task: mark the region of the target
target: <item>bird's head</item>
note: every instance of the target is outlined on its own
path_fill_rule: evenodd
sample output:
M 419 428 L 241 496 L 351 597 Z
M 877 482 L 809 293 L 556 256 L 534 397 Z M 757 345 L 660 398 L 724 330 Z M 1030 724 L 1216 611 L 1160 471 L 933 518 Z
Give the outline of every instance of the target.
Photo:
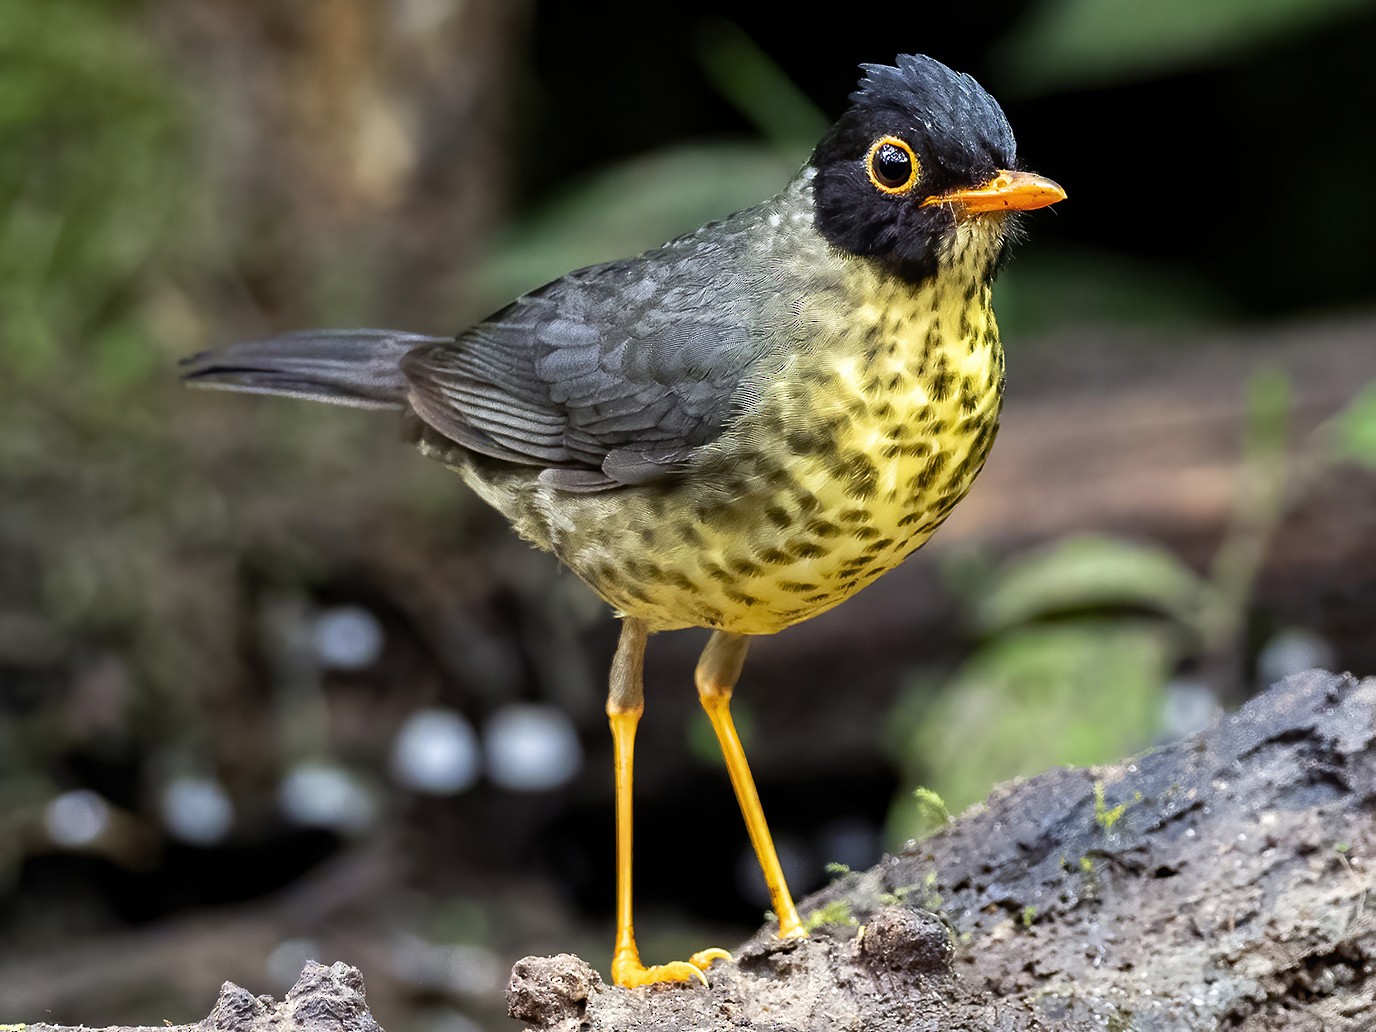
M 1052 181 L 1017 169 L 1016 142 L 1000 105 L 972 78 L 925 56 L 902 55 L 895 66 L 863 65 L 865 73 L 848 109 L 828 131 L 811 155 L 816 228 L 838 249 L 876 261 L 912 282 L 921 282 L 961 256 L 974 258 L 991 275 L 1009 237 L 1013 213 L 1046 206 L 1065 198 L 1065 192 Z

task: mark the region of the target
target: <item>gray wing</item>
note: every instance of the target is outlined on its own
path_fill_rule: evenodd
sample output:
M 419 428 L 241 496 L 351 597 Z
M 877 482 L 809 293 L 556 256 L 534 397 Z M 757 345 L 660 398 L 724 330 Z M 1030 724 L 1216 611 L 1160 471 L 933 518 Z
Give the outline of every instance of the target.
M 770 328 L 764 309 L 779 290 L 779 265 L 760 254 L 757 213 L 751 210 L 636 258 L 576 271 L 520 299 L 452 341 L 420 345 L 405 356 L 401 366 L 410 386 L 409 401 L 421 419 L 449 438 L 475 452 L 509 462 L 542 467 L 541 480 L 560 489 L 588 491 L 653 482 L 679 470 L 694 450 L 716 439 L 740 403 L 740 393 L 751 368 L 777 345 L 781 334 Z

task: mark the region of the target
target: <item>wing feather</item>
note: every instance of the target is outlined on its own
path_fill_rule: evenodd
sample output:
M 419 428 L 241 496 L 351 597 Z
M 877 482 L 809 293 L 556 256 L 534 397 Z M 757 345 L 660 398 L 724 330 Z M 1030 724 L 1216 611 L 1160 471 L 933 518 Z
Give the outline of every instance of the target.
M 542 482 L 564 490 L 589 491 L 653 482 L 680 470 L 695 450 L 714 441 L 755 388 L 747 382 L 754 365 L 779 346 L 781 335 L 766 316 L 767 299 L 779 295 L 779 263 L 761 259 L 761 209 L 752 209 L 634 259 L 578 270 L 520 299 L 452 341 L 428 343 L 409 351 L 402 362 L 411 404 L 419 416 L 445 436 L 478 453 L 510 462 L 543 467 Z

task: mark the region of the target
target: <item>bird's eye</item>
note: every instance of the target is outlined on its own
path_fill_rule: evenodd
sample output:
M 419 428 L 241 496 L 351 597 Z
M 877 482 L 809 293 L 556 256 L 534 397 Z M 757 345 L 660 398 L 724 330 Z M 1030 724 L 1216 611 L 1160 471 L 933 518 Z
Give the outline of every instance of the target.
M 919 163 L 911 147 L 904 141 L 895 137 L 885 136 L 873 142 L 866 159 L 866 169 L 872 184 L 884 194 L 906 194 L 916 183 L 919 176 Z

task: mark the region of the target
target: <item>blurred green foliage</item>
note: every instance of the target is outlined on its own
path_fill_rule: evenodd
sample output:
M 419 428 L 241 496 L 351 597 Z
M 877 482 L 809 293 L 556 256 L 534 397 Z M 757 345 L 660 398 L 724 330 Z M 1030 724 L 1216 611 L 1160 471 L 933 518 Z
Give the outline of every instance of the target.
M 565 188 L 556 198 L 522 218 L 494 240 L 492 250 L 473 274 L 473 288 L 491 309 L 572 269 L 640 252 L 727 213 L 744 208 L 775 192 L 799 167 L 807 150 L 780 151 L 760 144 L 686 144 L 613 165 Z
M 142 767 L 138 798 L 155 798 L 159 782 L 174 771 L 215 769 L 237 745 L 221 737 L 215 696 L 236 677 L 236 571 L 255 551 L 271 554 L 272 575 L 296 586 L 318 574 L 321 542 L 298 538 L 292 522 L 304 499 L 317 521 L 361 511 L 357 497 L 370 493 L 437 510 L 434 494 L 407 494 L 396 473 L 376 472 L 370 485 L 334 474 L 367 454 L 364 441 L 395 448 L 391 431 L 355 414 L 249 404 L 227 435 L 225 421 L 176 382 L 176 363 L 212 333 L 233 209 L 216 190 L 198 145 L 196 97 L 183 69 L 126 0 L 10 0 L 0 12 L 0 500 L 0 625 L 10 618 L 20 630 L 0 638 L 0 882 L 13 875 L 24 856 L 51 848 L 41 827 L 42 809 L 61 789 L 71 755 Z M 265 493 L 228 503 L 243 468 L 250 467 Z
M 729 23 L 712 22 L 699 34 L 698 53 L 714 87 L 756 125 L 762 139 L 748 142 L 690 142 L 609 165 L 566 186 L 550 201 L 524 214 L 495 239 L 481 266 L 473 271 L 473 289 L 491 309 L 572 269 L 637 253 L 771 196 L 800 168 L 827 124 L 824 116 L 750 39 Z
M 732 22 L 710 21 L 699 31 L 697 55 L 713 86 L 750 120 L 770 145 L 782 154 L 796 154 L 799 164 L 828 127 L 828 118 L 764 52 L 755 42 Z
M 1032 7 L 1019 27 L 1002 42 L 999 51 L 1010 71 L 1009 80 L 1019 92 L 1048 91 L 1073 85 L 1110 84 L 1166 74 L 1189 67 L 1214 66 L 1247 51 L 1329 25 L 1371 9 L 1373 0 L 1157 0 L 1148 4 L 1130 0 L 1043 0 Z
M 1334 421 L 1328 432 L 1331 437 L 1331 447 L 1336 458 L 1357 463 L 1369 469 L 1376 469 L 1376 382 L 1366 388 Z
M 1089 610 L 1122 609 L 1159 613 L 1185 626 L 1195 622 L 1204 607 L 1209 586 L 1179 558 L 1156 547 L 1130 541 L 1094 536 L 1082 536 L 1051 544 L 1047 548 L 1015 558 L 994 577 L 980 584 L 977 591 L 967 588 L 972 625 L 979 634 L 994 635 L 1037 620 Z
M 164 357 L 146 347 L 151 270 L 172 258 L 176 241 L 186 242 L 190 167 L 183 149 L 181 96 L 166 88 L 172 71 L 164 56 L 127 16 L 127 4 L 94 0 L 7 3 L 0 21 L 0 127 L 5 143 L 0 159 L 0 340 L 8 373 L 0 387 L 17 398 L 35 386 L 46 393 L 54 380 L 82 393 L 67 415 L 80 418 L 86 405 L 109 402 L 121 396 L 131 383 L 163 370 Z
M 955 813 L 984 797 L 992 784 L 1059 764 L 1086 765 L 1133 753 L 1149 743 L 1151 730 L 1157 725 L 1160 693 L 1179 651 L 1180 629 L 1168 621 L 1114 617 L 1112 613 L 1060 623 L 1019 627 L 1000 634 L 978 649 L 929 699 L 925 692 L 913 693 L 912 711 L 896 714 L 895 725 L 906 729 L 897 743 L 899 755 L 908 758 L 909 784 L 917 771 Z M 889 840 L 901 844 L 929 823 L 906 791 L 895 803 Z
M 915 806 L 911 787 L 900 792 L 890 811 L 889 838 L 895 845 L 934 830 L 924 795 L 938 795 L 956 812 L 982 799 L 995 783 L 1060 764 L 1093 765 L 1148 748 L 1160 733 L 1167 683 L 1183 664 L 1237 674 L 1243 665 L 1244 633 L 1257 579 L 1288 508 L 1316 477 L 1346 461 L 1376 466 L 1376 388 L 1365 389 L 1307 441 L 1292 446 L 1306 461 L 1294 461 L 1289 433 L 1292 396 L 1284 374 L 1262 367 L 1248 380 L 1242 461 L 1232 520 L 1207 573 L 1199 573 L 1160 545 L 1085 535 L 1056 542 L 991 567 L 977 555 L 956 556 L 947 566 L 954 591 L 964 600 L 964 622 L 980 643 L 950 675 L 914 674 L 892 717 L 889 744 L 909 786 L 920 785 Z
M 141 389 L 153 378 L 165 378 L 169 352 L 150 346 L 150 327 L 175 308 L 164 292 L 166 278 L 188 240 L 183 114 L 178 96 L 165 88 L 171 71 L 161 52 L 127 18 L 127 4 L 95 0 L 7 3 L 0 19 L 0 300 L 0 507 L 1 605 L 29 608 L 45 622 L 38 632 L 53 642 L 54 657 L 66 652 L 63 629 L 81 625 L 135 646 L 160 637 L 158 656 L 185 655 L 188 646 L 167 623 L 151 618 L 145 601 L 165 585 L 160 571 L 169 558 L 162 542 L 168 525 L 176 523 L 167 459 L 177 446 Z M 47 710 L 0 721 L 0 770 L 44 770 L 47 755 L 60 749 L 71 733 Z M 24 808 L 0 807 L 0 820 L 23 818 Z M 175 710 L 174 692 L 163 698 Z

